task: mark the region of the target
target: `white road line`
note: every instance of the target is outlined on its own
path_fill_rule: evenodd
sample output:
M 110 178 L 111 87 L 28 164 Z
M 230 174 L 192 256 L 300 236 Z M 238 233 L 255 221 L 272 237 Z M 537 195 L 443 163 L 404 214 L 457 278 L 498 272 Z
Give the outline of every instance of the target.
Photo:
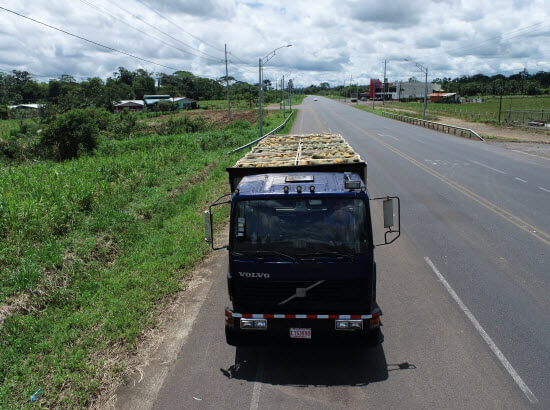
M 511 150 L 511 151 L 520 153 L 531 156 L 543 159 L 550 160 L 550 158 L 534 154 L 529 153 L 519 150 Z
M 398 141 L 400 141 L 400 139 L 391 135 L 385 134 L 378 134 L 379 136 L 392 138 Z
M 263 375 L 263 355 L 261 351 L 258 355 L 258 361 L 257 370 L 255 378 L 250 406 L 250 410 L 257 410 L 259 406 L 259 402 L 262 383 L 261 382 Z
M 527 181 L 517 177 L 514 177 L 514 179 L 524 183 L 528 182 Z
M 490 169 L 494 171 L 502 174 L 506 174 L 506 172 L 502 171 L 484 164 L 476 161 L 471 160 L 469 161 L 480 166 Z
M 434 272 L 449 293 L 465 314 L 496 356 L 515 382 L 531 403 L 536 403 L 539 401 L 512 366 L 494 342 L 486 332 L 474 316 L 438 270 L 433 263 L 428 257 L 424 257 L 426 262 Z
M 550 193 L 550 190 L 544 188 L 539 186 L 538 188 L 546 192 Z

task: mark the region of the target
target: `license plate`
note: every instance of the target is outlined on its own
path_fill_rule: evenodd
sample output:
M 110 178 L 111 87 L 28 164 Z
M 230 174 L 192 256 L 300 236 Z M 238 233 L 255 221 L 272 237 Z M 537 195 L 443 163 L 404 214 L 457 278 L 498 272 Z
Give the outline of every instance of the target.
M 289 330 L 290 334 L 290 338 L 303 339 L 311 339 L 311 328 L 290 328 Z

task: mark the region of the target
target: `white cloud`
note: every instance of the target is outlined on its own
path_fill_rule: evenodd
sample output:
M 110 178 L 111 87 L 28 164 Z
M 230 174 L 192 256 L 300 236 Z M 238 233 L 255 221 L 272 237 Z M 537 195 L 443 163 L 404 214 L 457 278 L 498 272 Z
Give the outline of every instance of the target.
M 369 1 L 318 0 L 313 7 L 309 0 L 264 0 L 260 2 L 249 0 L 129 0 L 119 4 L 131 13 L 123 11 L 107 0 L 42 1 L 38 0 L 12 0 L 5 7 L 89 39 L 160 64 L 215 78 L 224 75 L 223 50 L 225 42 L 230 52 L 230 74 L 241 80 L 257 82 L 257 60 L 281 45 L 290 44 L 294 47 L 280 49 L 266 67 L 266 76 L 275 81 L 284 74 L 298 85 L 318 84 L 327 80 L 332 86 L 352 76 L 366 83 L 370 77 L 382 77 L 383 59 L 388 60 L 388 79 L 397 80 L 421 74 L 413 63 L 402 61 L 407 57 L 429 67 L 431 77 L 452 77 L 466 74 L 502 72 L 508 74 L 526 68 L 531 72 L 550 69 L 550 10 L 545 0 L 494 0 L 482 3 L 478 0 L 415 2 L 401 0 L 389 2 Z M 115 53 L 0 10 L 0 50 L 3 54 L 0 69 L 22 69 L 39 74 L 70 74 L 76 77 L 109 76 L 121 65 L 131 70 L 143 68 L 151 72 L 171 72 L 165 68 Z M 150 9 L 156 10 L 171 20 L 167 21 Z M 124 20 L 126 25 L 106 12 Z M 131 28 L 127 23 L 149 35 Z M 151 36 L 163 39 L 162 43 Z

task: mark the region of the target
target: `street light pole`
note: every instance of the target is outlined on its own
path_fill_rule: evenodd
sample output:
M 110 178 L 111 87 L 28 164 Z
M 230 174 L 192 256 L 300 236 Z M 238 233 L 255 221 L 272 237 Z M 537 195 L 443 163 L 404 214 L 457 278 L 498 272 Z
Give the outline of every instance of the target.
M 291 47 L 293 44 L 289 44 L 277 48 L 272 51 L 262 58 L 259 58 L 259 107 L 260 111 L 259 115 L 260 125 L 259 124 L 260 137 L 264 136 L 263 135 L 263 68 L 272 57 L 275 56 L 277 50 L 287 47 Z
M 428 86 L 427 82 L 428 72 L 428 68 L 426 67 L 424 67 L 425 71 L 425 91 L 424 96 L 423 115 L 423 120 L 427 119 L 426 118 L 426 114 L 427 98 Z
M 259 62 L 259 127 L 260 137 L 263 136 L 263 108 L 262 104 L 263 96 L 263 89 L 262 68 L 262 60 L 260 57 Z
M 416 62 L 414 62 L 417 67 L 424 73 L 425 73 L 425 87 L 424 100 L 423 111 L 423 115 L 422 119 L 425 120 L 426 118 L 427 96 L 428 88 L 427 80 L 428 76 L 428 68 L 423 66 L 420 64 Z M 412 62 L 411 60 L 407 59 L 404 60 Z

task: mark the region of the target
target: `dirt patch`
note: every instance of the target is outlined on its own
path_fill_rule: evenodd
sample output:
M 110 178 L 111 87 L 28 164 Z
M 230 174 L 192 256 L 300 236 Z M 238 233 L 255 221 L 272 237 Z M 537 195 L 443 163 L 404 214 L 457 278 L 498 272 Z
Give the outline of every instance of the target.
M 489 124 L 478 122 L 470 122 L 451 117 L 446 117 L 439 115 L 440 122 L 465 128 L 469 128 L 475 131 L 479 134 L 485 137 L 488 136 L 494 138 L 488 138 L 495 141 L 502 142 L 524 142 L 550 144 L 550 130 L 540 129 L 542 130 L 513 127 L 500 127 Z
M 174 114 L 161 115 L 155 119 L 167 120 L 172 117 L 173 118 L 187 116 L 191 118 L 203 117 L 208 121 L 213 124 L 214 128 L 219 129 L 235 121 L 244 120 L 252 124 L 256 122 L 258 118 L 258 112 L 255 110 L 247 110 L 231 111 L 231 121 L 228 119 L 227 110 L 202 110 L 189 110 Z M 148 125 L 152 125 L 149 122 Z
M 17 312 L 28 312 L 30 309 L 30 304 L 29 302 L 30 298 L 28 294 L 21 294 L 7 299 L 5 304 L 0 305 L 0 326 L 2 326 L 4 322 L 8 317 Z

